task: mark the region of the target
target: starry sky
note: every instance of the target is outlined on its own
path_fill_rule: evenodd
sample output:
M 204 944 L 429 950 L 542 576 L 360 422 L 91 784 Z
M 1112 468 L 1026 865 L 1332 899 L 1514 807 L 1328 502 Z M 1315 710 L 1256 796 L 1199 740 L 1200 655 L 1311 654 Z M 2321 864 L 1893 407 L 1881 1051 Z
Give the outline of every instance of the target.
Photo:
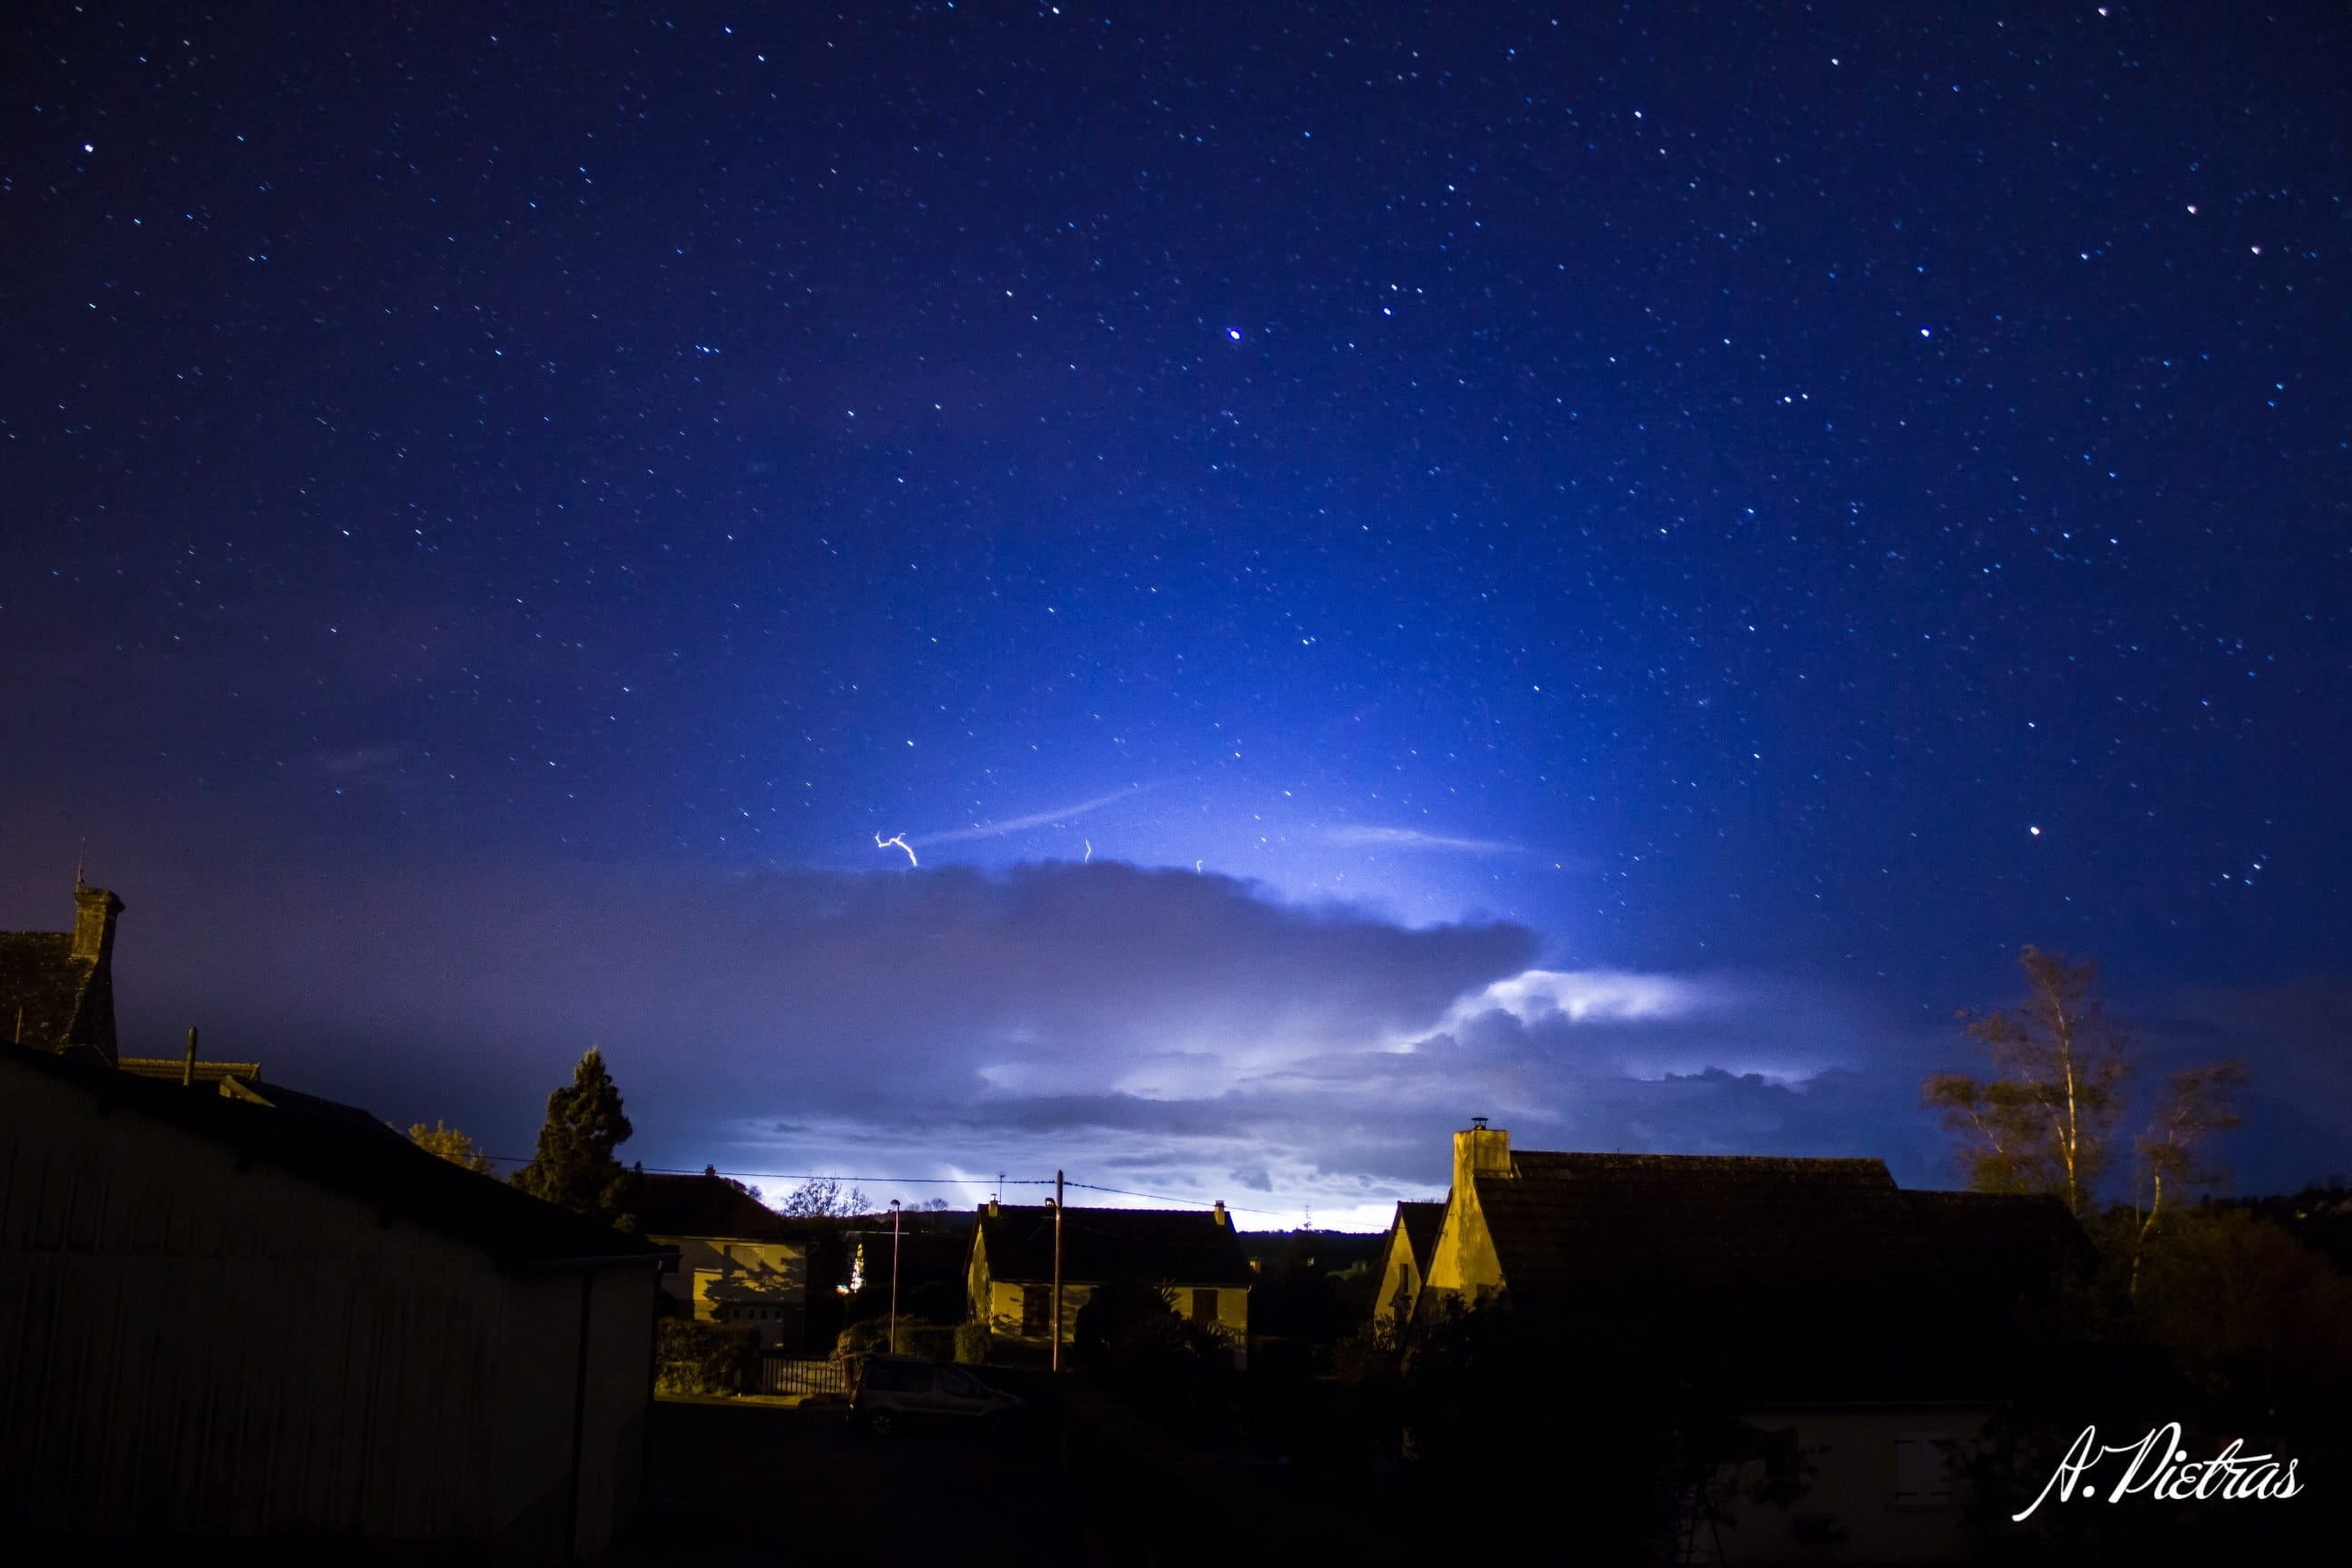
M 649 1167 L 861 1174 L 873 1194 L 973 1201 L 1003 1172 L 1244 1207 L 1251 1223 L 1377 1223 L 1393 1199 L 1444 1189 L 1447 1131 L 1486 1113 L 1528 1146 L 1882 1155 L 1906 1183 L 1956 1180 L 1918 1078 L 1972 1061 L 1953 1011 L 2013 1000 L 2022 944 L 2096 955 L 2149 1068 L 2234 1053 L 2252 1068 L 2239 1182 L 2284 1188 L 2349 1164 L 2352 645 L 2352 25 L 2337 6 L 1938 5 L 1175 8 L 898 4 L 844 7 L 16 7 L 0 58 L 0 927 L 63 927 L 76 855 L 127 900 L 117 973 L 127 1052 L 169 1053 L 186 1025 L 281 1079 L 526 1153 L 544 1094 L 593 1040 L 614 1065 Z

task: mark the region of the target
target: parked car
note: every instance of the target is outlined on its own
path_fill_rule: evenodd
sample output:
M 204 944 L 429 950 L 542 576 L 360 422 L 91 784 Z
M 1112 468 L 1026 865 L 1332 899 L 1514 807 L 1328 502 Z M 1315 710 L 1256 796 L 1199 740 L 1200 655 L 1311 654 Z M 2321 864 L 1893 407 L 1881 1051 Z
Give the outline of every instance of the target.
M 851 1402 L 852 1420 L 874 1436 L 888 1436 L 908 1423 L 933 1422 L 993 1426 L 1003 1424 L 1026 1408 L 1026 1401 L 988 1386 L 962 1368 L 909 1356 L 877 1355 L 860 1358 L 856 1370 Z

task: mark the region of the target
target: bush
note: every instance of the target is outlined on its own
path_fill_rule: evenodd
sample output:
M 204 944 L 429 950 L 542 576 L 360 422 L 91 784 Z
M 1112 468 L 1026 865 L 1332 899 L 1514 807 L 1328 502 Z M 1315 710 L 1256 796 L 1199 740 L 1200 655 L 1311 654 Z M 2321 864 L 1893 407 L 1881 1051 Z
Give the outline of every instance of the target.
M 1199 1440 L 1216 1438 L 1228 1423 L 1234 1378 L 1234 1342 L 1227 1330 L 1188 1321 L 1176 1312 L 1171 1289 L 1145 1279 L 1108 1279 L 1092 1292 L 1076 1315 L 1073 1345 L 1078 1367 L 1091 1377 L 1123 1394 L 1139 1412 Z
M 982 1365 L 989 1361 L 993 1341 L 990 1326 L 985 1321 L 972 1320 L 958 1325 L 954 1331 L 954 1360 L 963 1364 Z
M 961 1359 L 961 1328 L 910 1319 L 902 1314 L 898 1324 L 898 1353 L 944 1362 Z M 857 1354 L 881 1354 L 889 1352 L 889 1326 L 887 1318 L 864 1319 L 844 1330 L 837 1339 L 834 1353 L 836 1358 Z
M 686 1319 L 666 1318 L 657 1322 L 656 1386 L 658 1393 L 677 1394 L 735 1394 L 751 1386 L 757 1371 L 760 1352 L 758 1330 Z

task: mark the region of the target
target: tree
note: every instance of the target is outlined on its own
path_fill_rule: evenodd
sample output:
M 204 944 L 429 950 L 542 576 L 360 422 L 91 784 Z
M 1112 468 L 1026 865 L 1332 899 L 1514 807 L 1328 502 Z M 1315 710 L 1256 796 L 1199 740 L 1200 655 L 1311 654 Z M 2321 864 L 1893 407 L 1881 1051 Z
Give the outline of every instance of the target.
M 1975 1191 L 2054 1193 L 2082 1219 L 2093 1217 L 2098 1184 L 2110 1163 L 2112 1130 L 2123 1109 L 2123 1086 L 2130 1071 L 2131 1039 L 2105 1018 L 2095 962 L 2074 963 L 2029 945 L 2020 957 L 2028 983 L 2028 998 L 2019 1006 L 1979 1015 L 1963 1014 L 1969 1034 L 1985 1046 L 1996 1075 L 1988 1080 L 1955 1073 L 1933 1074 L 1923 1084 L 1923 1102 L 1942 1111 L 1945 1125 L 1961 1140 L 1961 1159 Z
M 577 1063 L 572 1082 L 553 1091 L 548 1099 L 546 1122 L 539 1132 L 533 1159 L 511 1176 L 513 1184 L 540 1198 L 576 1212 L 620 1222 L 628 1177 L 614 1151 L 633 1133 L 620 1094 L 596 1047 L 591 1047 Z
M 2168 1075 L 2152 1122 L 2135 1142 L 2141 1165 L 2144 1205 L 2136 1205 L 2140 1217 L 2133 1238 L 2129 1289 L 2136 1297 L 2139 1282 L 2141 1257 L 2165 1213 L 2168 1194 L 2176 1203 L 2198 1187 L 2217 1185 L 2227 1173 L 2210 1161 L 2206 1150 L 2213 1135 L 2243 1121 L 2228 1101 L 2230 1092 L 2245 1085 L 2247 1074 L 2242 1063 L 2229 1061 L 2192 1068 Z
M 448 1128 L 437 1119 L 430 1128 L 420 1122 L 411 1126 L 408 1134 L 410 1141 L 428 1152 L 467 1170 L 485 1174 L 493 1173 L 492 1162 L 478 1151 L 470 1137 L 458 1130 Z
M 2352 1279 L 2285 1227 L 2241 1208 L 2200 1205 L 2185 1209 L 2148 1253 L 2146 1269 L 2149 1288 L 2138 1309 L 2151 1337 L 2199 1384 L 2239 1409 L 2274 1413 L 2282 1404 L 2297 1403 L 2318 1414 L 2339 1412 L 2344 1388 L 2352 1382 Z
M 1962 1017 L 1990 1057 L 1995 1076 L 1986 1080 L 1958 1073 L 1933 1074 L 1923 1083 L 1923 1102 L 1942 1111 L 1944 1123 L 1960 1141 L 1960 1159 L 1976 1191 L 2051 1193 L 2088 1226 L 2098 1222 L 2100 1184 L 2116 1161 L 2116 1130 L 2128 1108 L 2126 1088 L 2135 1072 L 2136 1042 L 2105 1016 L 2096 964 L 2027 946 L 2019 960 L 2029 982 L 2027 1001 L 2013 1008 Z M 2137 1290 L 2139 1254 L 2165 1215 L 2191 1192 L 2223 1179 L 2208 1152 L 2215 1134 L 2241 1124 L 2228 1096 L 2247 1081 L 2243 1065 L 2231 1061 L 2188 1068 L 2166 1077 L 2146 1130 L 2133 1140 L 2132 1200 L 2126 1237 L 2132 1289 Z
M 853 1186 L 845 1195 L 838 1179 L 831 1177 L 811 1177 L 785 1196 L 779 1207 L 782 1214 L 793 1218 L 846 1218 L 869 1212 L 870 1205 L 866 1194 Z

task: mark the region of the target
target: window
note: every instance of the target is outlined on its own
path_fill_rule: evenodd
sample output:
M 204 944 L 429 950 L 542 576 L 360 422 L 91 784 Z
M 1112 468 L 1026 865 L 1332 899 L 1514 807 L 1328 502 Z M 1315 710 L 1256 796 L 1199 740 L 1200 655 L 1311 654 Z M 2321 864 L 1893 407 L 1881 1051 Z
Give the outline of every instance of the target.
M 878 1362 L 868 1366 L 864 1374 L 863 1386 L 866 1391 L 917 1394 L 929 1392 L 932 1384 L 931 1368 L 902 1363 Z
M 1950 1480 L 1948 1461 L 1951 1440 L 1946 1432 L 1898 1432 L 1895 1440 L 1896 1501 L 1899 1506 L 1936 1506 L 1950 1502 Z
M 1021 1320 L 1021 1331 L 1024 1336 L 1041 1336 L 1049 1333 L 1051 1322 L 1052 1287 L 1045 1285 L 1030 1285 L 1023 1288 Z
M 1218 1290 L 1212 1289 L 1196 1289 L 1192 1291 L 1192 1319 L 1195 1323 L 1213 1325 L 1218 1320 Z

